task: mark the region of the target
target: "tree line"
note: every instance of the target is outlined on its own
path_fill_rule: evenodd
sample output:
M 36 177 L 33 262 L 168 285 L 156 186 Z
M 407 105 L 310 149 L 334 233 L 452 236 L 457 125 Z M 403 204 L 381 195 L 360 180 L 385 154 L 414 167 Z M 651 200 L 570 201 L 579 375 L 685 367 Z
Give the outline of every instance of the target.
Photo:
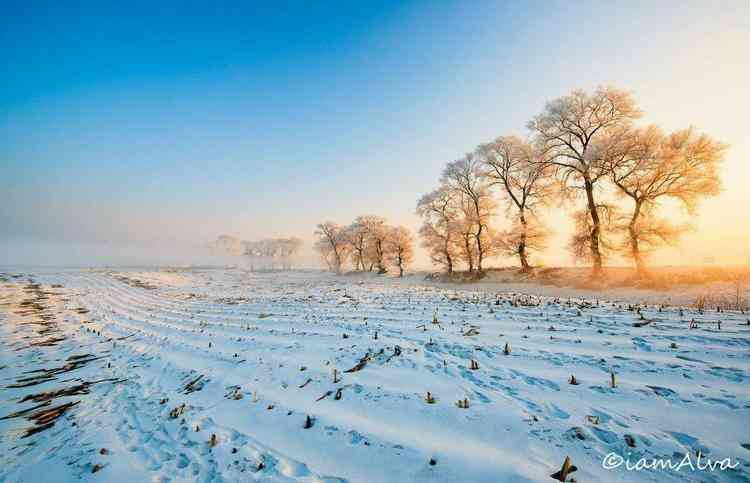
M 423 221 L 418 234 L 433 264 L 452 274 L 460 265 L 471 273 L 482 273 L 487 259 L 500 255 L 517 257 L 522 271 L 532 270 L 532 256 L 545 250 L 550 233 L 542 218 L 544 210 L 553 206 L 569 208 L 575 226 L 567 247 L 575 260 L 591 263 L 593 277 L 600 277 L 605 260 L 618 253 L 632 260 L 639 276 L 646 276 L 648 255 L 663 245 L 675 243 L 690 224 L 677 225 L 659 213 L 664 201 L 673 199 L 692 215 L 703 198 L 716 195 L 722 190 L 719 169 L 728 146 L 691 127 L 668 133 L 655 125 L 637 126 L 642 113 L 630 92 L 602 86 L 593 92 L 578 90 L 551 101 L 527 125 L 527 137 L 507 135 L 480 145 L 460 159 L 445 164 L 437 188 L 418 199 L 416 211 Z M 339 274 L 350 260 L 354 270 L 386 272 L 389 266 L 398 267 L 400 275 L 413 259 L 412 236 L 406 227 L 389 227 L 380 216 L 360 216 L 348 227 L 328 221 L 317 226 L 315 247 L 330 270 Z
M 297 237 L 283 238 L 270 238 L 254 241 L 243 240 L 227 235 L 221 235 L 210 245 L 213 253 L 237 256 L 244 256 L 249 262 L 251 270 L 260 269 L 274 269 L 279 268 L 287 270 L 291 269 L 303 245 L 303 241 Z
M 414 250 L 414 240 L 410 230 L 403 226 L 390 226 L 383 217 L 370 215 L 358 216 L 348 227 L 329 221 L 319 224 L 315 232 L 317 238 L 314 247 L 330 271 L 340 274 L 347 264 L 351 264 L 352 268 L 357 271 L 376 271 L 381 274 L 386 273 L 391 268 L 398 271 L 399 276 L 402 277 L 407 267 L 413 262 Z
M 451 274 L 460 263 L 470 272 L 482 272 L 486 259 L 498 255 L 517 256 L 523 272 L 531 269 L 530 255 L 544 250 L 549 233 L 540 215 L 544 209 L 553 205 L 571 206 L 575 229 L 568 248 L 576 259 L 591 262 L 593 276 L 600 276 L 605 258 L 618 252 L 632 259 L 640 276 L 646 275 L 647 254 L 664 244 L 673 243 L 688 226 L 678 226 L 658 214 L 663 200 L 674 199 L 692 214 L 701 198 L 718 194 L 721 186 L 719 168 L 727 146 L 692 128 L 666 133 L 656 125 L 640 127 L 634 123 L 643 115 L 631 94 L 618 89 L 601 87 L 591 93 L 578 90 L 547 103 L 543 111 L 528 122 L 529 137 L 503 136 L 481 145 L 460 159 L 446 164 L 437 188 L 421 197 L 417 204 L 417 214 L 424 220 L 419 231 L 422 244 L 435 264 Z M 501 209 L 508 221 L 502 225 L 497 221 Z

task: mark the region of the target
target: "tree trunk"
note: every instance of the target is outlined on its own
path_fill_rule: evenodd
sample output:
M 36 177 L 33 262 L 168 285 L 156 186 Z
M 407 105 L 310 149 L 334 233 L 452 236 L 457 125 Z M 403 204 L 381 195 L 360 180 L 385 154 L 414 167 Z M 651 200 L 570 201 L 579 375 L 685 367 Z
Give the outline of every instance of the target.
M 527 272 L 531 269 L 528 261 L 526 249 L 527 239 L 527 221 L 522 210 L 520 216 L 521 232 L 520 239 L 518 247 L 518 253 L 520 260 L 522 272 Z
M 450 240 L 449 236 L 446 236 L 444 244 L 444 253 L 446 258 L 447 272 L 447 273 L 452 274 L 453 272 L 453 261 L 449 250 Z
M 377 265 L 379 274 L 383 274 L 387 272 L 387 269 L 384 264 L 384 255 L 382 243 L 382 240 L 378 240 L 376 243 L 376 247 Z
M 334 255 L 334 266 L 336 274 L 341 274 L 341 266 L 342 262 L 340 254 L 339 249 L 333 239 L 329 236 L 329 243 L 331 247 L 332 251 Z
M 336 274 L 340 275 L 341 273 L 341 265 L 342 265 L 340 256 L 337 251 L 335 255 L 335 270 Z
M 337 250 L 336 252 L 336 273 L 340 275 L 341 274 L 342 262 L 341 256 L 339 252 Z
M 631 255 L 635 263 L 638 277 L 641 278 L 646 275 L 646 269 L 644 260 L 640 251 L 638 236 L 636 225 L 640 214 L 642 201 L 636 199 L 635 203 L 635 207 L 628 227 L 631 250 Z
M 480 227 L 475 236 L 478 254 L 477 257 L 477 268 L 478 272 L 482 272 L 483 250 L 481 239 L 481 234 L 483 230 L 482 224 Z
M 592 276 L 597 277 L 601 276 L 602 270 L 602 259 L 600 249 L 600 243 L 601 223 L 597 207 L 594 199 L 593 184 L 587 176 L 585 179 L 585 185 L 588 207 L 592 222 L 592 227 L 590 235 L 590 247 L 593 263 Z
M 464 242 L 466 253 L 468 266 L 468 270 L 469 272 L 473 272 L 474 268 L 473 261 L 473 256 L 471 252 L 471 246 L 469 239 L 469 235 L 464 235 Z
M 482 272 L 483 251 L 483 247 L 481 241 L 481 235 L 483 231 L 483 225 L 481 221 L 479 205 L 477 200 L 475 197 L 474 202 L 475 212 L 477 219 L 478 229 L 475 235 L 476 244 L 478 253 L 477 256 L 477 268 L 478 272 Z

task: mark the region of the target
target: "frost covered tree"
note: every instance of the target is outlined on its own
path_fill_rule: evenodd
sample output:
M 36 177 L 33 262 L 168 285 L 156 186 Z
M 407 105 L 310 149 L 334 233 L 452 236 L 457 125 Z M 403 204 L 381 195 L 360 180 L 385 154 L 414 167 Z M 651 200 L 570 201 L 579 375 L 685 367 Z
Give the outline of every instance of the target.
M 576 262 L 581 261 L 587 263 L 593 262 L 593 254 L 591 250 L 591 233 L 593 228 L 590 214 L 588 209 L 583 209 L 576 210 L 572 213 L 573 225 L 573 231 L 567 247 Z M 608 204 L 600 203 L 598 207 L 599 222 L 602 229 L 599 236 L 598 247 L 599 260 L 606 261 L 616 249 L 616 244 L 611 238 L 612 227 L 616 225 L 619 214 L 615 206 Z
M 728 147 L 705 134 L 700 134 L 691 128 L 667 134 L 654 125 L 643 128 L 624 130 L 612 133 L 604 156 L 610 163 L 612 180 L 621 195 L 632 201 L 632 210 L 623 224 L 627 233 L 626 252 L 634 261 L 639 276 L 646 274 L 645 253 L 664 244 L 673 243 L 684 229 L 673 224 L 657 215 L 660 200 L 670 198 L 678 201 L 692 215 L 699 201 L 705 197 L 717 195 L 722 187 L 718 168 Z
M 235 256 L 244 256 L 249 262 L 252 271 L 256 268 L 273 269 L 278 265 L 281 269 L 290 269 L 303 244 L 302 240 L 296 237 L 286 238 L 269 238 L 256 241 L 249 241 L 222 234 L 211 246 L 213 252 L 223 254 Z
M 387 240 L 390 232 L 390 228 L 382 217 L 370 216 L 368 222 L 367 248 L 366 252 L 369 263 L 369 271 L 376 267 L 379 274 L 387 273 L 387 266 L 386 259 L 388 255 L 388 245 Z
M 464 262 L 469 273 L 474 272 L 477 262 L 477 246 L 475 242 L 475 237 L 477 229 L 477 224 L 474 220 L 472 203 L 463 192 L 456 192 L 456 200 L 460 215 L 456 222 L 456 228 L 459 238 L 459 242 L 458 259 Z M 488 230 L 483 230 L 480 235 L 485 247 L 489 248 L 491 241 L 488 236 Z
M 316 248 L 331 270 L 340 273 L 344 266 L 348 257 L 352 256 L 353 269 L 363 271 L 371 271 L 376 268 L 379 274 L 387 273 L 391 252 L 392 245 L 389 240 L 394 228 L 388 225 L 383 217 L 371 215 L 358 216 L 351 225 L 343 227 L 331 222 L 327 222 L 318 226 Z
M 212 253 L 216 254 L 237 256 L 242 255 L 243 251 L 242 241 L 238 238 L 228 235 L 220 235 L 215 241 L 211 243 L 209 247 Z
M 498 232 L 493 238 L 493 242 L 496 252 L 503 255 L 518 257 L 521 265 L 521 272 L 527 272 L 533 267 L 529 259 L 532 255 L 541 253 L 547 247 L 547 243 L 550 233 L 545 227 L 540 219 L 536 217 L 534 213 L 529 213 L 525 215 L 525 223 L 519 219 L 514 220 L 509 229 Z
M 388 251 L 390 263 L 399 270 L 399 277 L 403 277 L 404 271 L 413 261 L 414 254 L 413 241 L 413 237 L 410 230 L 403 226 L 398 226 L 389 228 L 387 240 Z
M 485 175 L 483 164 L 479 157 L 470 152 L 462 158 L 448 164 L 443 171 L 441 180 L 444 185 L 459 195 L 462 210 L 465 216 L 464 229 L 469 227 L 472 241 L 476 255 L 476 269 L 482 273 L 484 259 L 492 255 L 491 230 L 490 222 L 496 205 L 491 195 L 488 179 Z M 474 265 L 470 251 L 469 254 L 469 272 L 473 271 Z
M 551 167 L 545 162 L 531 144 L 515 136 L 504 136 L 477 148 L 477 154 L 486 166 L 486 173 L 491 185 L 499 187 L 501 197 L 505 200 L 509 215 L 514 222 L 511 229 L 499 234 L 496 238 L 496 244 L 501 251 L 518 256 L 523 271 L 529 271 L 528 251 L 543 248 L 547 233 L 537 217 L 537 208 L 549 202 L 552 195 L 554 185 Z
M 346 238 L 353 257 L 354 270 L 363 270 L 372 271 L 375 266 L 379 271 L 385 267 L 383 242 L 387 232 L 385 219 L 381 217 L 373 215 L 364 215 L 356 218 L 354 222 L 346 228 Z
M 330 271 L 340 274 L 349 252 L 349 246 L 346 234 L 346 229 L 333 222 L 328 221 L 318 225 L 315 234 L 318 238 L 314 247 L 328 267 Z
M 283 268 L 287 270 L 291 269 L 304 244 L 304 243 L 300 238 L 294 237 L 278 239 L 277 242 L 279 246 L 279 252 L 278 254 Z
M 256 241 L 242 241 L 242 254 L 248 258 L 252 271 L 256 268 L 265 269 L 274 269 L 278 266 L 282 269 L 290 269 L 295 258 L 303 245 L 303 241 L 298 238 L 292 237 L 290 238 L 269 238 Z
M 263 239 L 262 240 L 249 242 L 243 242 L 245 249 L 244 255 L 249 258 L 251 265 L 251 269 L 259 268 L 262 269 L 274 269 L 277 256 L 279 252 L 279 245 L 275 239 Z
M 577 89 L 569 95 L 548 102 L 543 112 L 534 118 L 528 125 L 533 134 L 536 146 L 545 157 L 547 164 L 555 169 L 565 187 L 582 192 L 585 196 L 588 215 L 590 219 L 587 243 L 593 265 L 593 276 L 600 276 L 602 267 L 600 240 L 602 234 L 601 205 L 597 200 L 597 190 L 602 180 L 607 181 L 611 173 L 609 164 L 600 154 L 602 140 L 606 138 L 609 131 L 628 126 L 641 115 L 631 94 L 612 88 L 599 88 L 591 94 Z
M 422 196 L 418 201 L 416 212 L 422 219 L 423 223 L 419 231 L 422 247 L 426 249 L 432 262 L 437 265 L 444 267 L 447 273 L 452 273 L 457 259 L 458 227 L 459 212 L 456 203 L 457 196 L 445 185 Z
M 347 241 L 351 248 L 352 258 L 355 270 L 362 271 L 366 270 L 366 266 L 368 243 L 368 224 L 365 217 L 360 216 L 350 225 L 346 228 L 346 235 Z

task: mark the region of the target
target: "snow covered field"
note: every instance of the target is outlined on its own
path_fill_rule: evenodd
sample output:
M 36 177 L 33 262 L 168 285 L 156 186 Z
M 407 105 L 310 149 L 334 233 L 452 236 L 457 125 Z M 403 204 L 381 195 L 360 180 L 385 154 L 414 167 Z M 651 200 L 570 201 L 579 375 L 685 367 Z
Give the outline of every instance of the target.
M 587 300 L 504 293 L 468 286 L 434 286 L 420 281 L 296 272 L 264 274 L 209 269 L 166 272 L 75 270 L 0 274 L 0 481 L 115 481 L 500 482 L 549 481 L 568 455 L 579 469 L 568 477 L 580 482 L 621 481 L 750 481 L 750 328 L 747 314 L 655 306 L 628 306 L 631 301 Z M 610 452 L 636 463 L 639 458 L 681 460 L 688 454 L 692 462 L 730 458 L 734 469 L 694 470 L 603 468 L 602 461 Z

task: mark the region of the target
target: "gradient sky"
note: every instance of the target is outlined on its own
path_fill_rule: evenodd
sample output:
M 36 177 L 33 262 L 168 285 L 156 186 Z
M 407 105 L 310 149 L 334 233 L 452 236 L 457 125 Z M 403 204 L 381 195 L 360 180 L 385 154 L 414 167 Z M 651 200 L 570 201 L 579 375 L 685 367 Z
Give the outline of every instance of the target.
M 168 248 L 204 243 L 225 232 L 244 238 L 297 235 L 311 240 L 315 224 L 328 218 L 345 224 L 359 214 L 374 213 L 416 229 L 415 203 L 419 196 L 436 185 L 443 164 L 502 134 L 525 134 L 525 123 L 550 100 L 577 88 L 592 89 L 604 83 L 633 91 L 645 113 L 644 120 L 671 130 L 692 125 L 731 145 L 724 168 L 725 193 L 702 204 L 695 230 L 678 247 L 659 254 L 664 263 L 699 263 L 710 255 L 725 263 L 749 263 L 750 141 L 746 119 L 750 108 L 750 2 L 624 2 L 391 2 L 271 2 L 265 6 L 248 1 L 216 6 L 165 2 L 73 3 L 3 2 L 0 23 L 0 55 L 3 81 L 0 90 L 0 264 L 67 262 L 96 245 L 97 260 L 114 260 L 122 245 L 147 244 Z M 570 229 L 565 212 L 553 211 L 547 216 L 556 234 L 542 261 L 551 264 L 571 263 L 563 247 Z

